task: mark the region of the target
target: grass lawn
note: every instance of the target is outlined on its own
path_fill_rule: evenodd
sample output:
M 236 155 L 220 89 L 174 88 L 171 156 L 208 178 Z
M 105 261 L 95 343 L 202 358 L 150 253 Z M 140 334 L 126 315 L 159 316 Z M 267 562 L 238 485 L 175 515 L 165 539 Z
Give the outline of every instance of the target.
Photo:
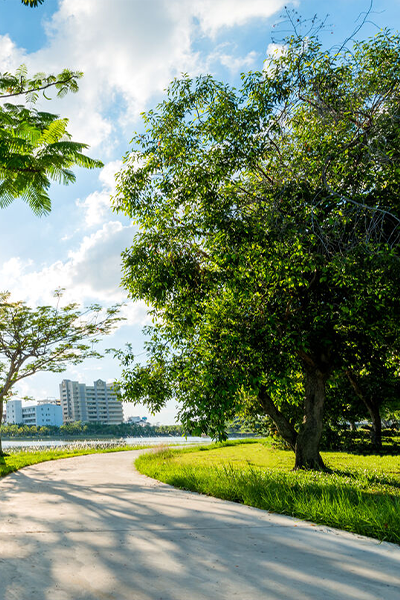
M 332 473 L 305 471 L 292 472 L 294 457 L 292 452 L 272 448 L 268 441 L 247 441 L 247 443 L 229 443 L 175 450 L 166 448 L 140 456 L 135 463 L 139 471 L 149 476 L 180 488 L 199 492 L 263 509 L 342 529 L 382 540 L 400 543 L 400 456 L 359 455 L 342 452 L 322 452 L 323 460 Z

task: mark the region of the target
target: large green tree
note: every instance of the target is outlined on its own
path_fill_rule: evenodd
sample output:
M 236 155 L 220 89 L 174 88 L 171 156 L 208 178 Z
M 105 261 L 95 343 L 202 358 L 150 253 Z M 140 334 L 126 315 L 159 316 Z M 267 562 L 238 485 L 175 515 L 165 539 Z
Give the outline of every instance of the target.
M 70 365 L 80 364 L 88 358 L 101 358 L 100 354 L 95 350 L 95 346 L 103 336 L 111 332 L 121 319 L 118 315 L 119 307 L 115 306 L 105 310 L 98 305 L 93 305 L 81 311 L 75 303 L 59 307 L 60 293 L 56 292 L 58 299 L 56 306 L 41 306 L 35 309 L 20 301 L 12 301 L 8 293 L 0 293 L 0 423 L 2 422 L 4 402 L 13 390 L 14 386 L 20 381 L 39 372 L 62 372 Z M 0 456 L 2 451 L 0 437 Z
M 153 326 L 148 328 L 147 363 L 137 363 L 129 350 L 119 353 L 124 368 L 121 383 L 126 400 L 143 401 L 156 411 L 171 397 L 180 401 L 180 417 L 186 430 L 205 431 L 223 438 L 226 419 L 247 408 L 270 417 L 296 455 L 295 468 L 324 468 L 318 449 L 322 433 L 327 383 L 334 373 L 353 373 L 375 368 L 370 354 L 380 353 L 383 362 L 398 362 L 400 298 L 399 227 L 399 166 L 400 36 L 383 30 L 374 38 L 338 52 L 326 51 L 316 37 L 293 37 L 266 63 L 264 71 L 243 75 L 242 89 L 234 89 L 207 76 L 173 81 L 164 100 L 155 110 L 145 114 L 146 133 L 134 137 L 135 147 L 126 157 L 114 205 L 134 220 L 139 228 L 132 245 L 124 254 L 124 284 L 133 299 L 144 299 L 152 308 Z M 364 357 L 360 349 L 360 338 L 370 353 Z M 296 425 L 299 409 L 302 415 L 300 427 Z M 290 405 L 297 419 L 291 419 Z

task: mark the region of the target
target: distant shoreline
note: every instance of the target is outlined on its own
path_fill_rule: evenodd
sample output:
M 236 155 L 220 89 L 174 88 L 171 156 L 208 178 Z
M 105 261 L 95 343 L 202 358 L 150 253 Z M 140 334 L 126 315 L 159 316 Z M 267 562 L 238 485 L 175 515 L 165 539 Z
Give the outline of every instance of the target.
M 139 439 L 151 437 L 186 437 L 181 435 L 165 434 L 143 435 L 144 436 L 132 435 L 121 436 L 108 434 L 101 434 L 97 435 L 61 436 L 1 436 L 2 441 L 30 441 L 34 440 L 41 441 L 63 441 L 86 440 L 111 439 L 118 439 L 135 438 Z
M 30 441 L 66 441 L 95 440 L 103 439 L 106 440 L 112 439 L 114 440 L 132 438 L 139 439 L 146 438 L 171 437 L 169 438 L 202 437 L 202 436 L 186 436 L 178 434 L 158 433 L 160 434 L 146 435 L 133 435 L 131 434 L 122 436 L 106 434 L 90 435 L 58 436 L 1 436 L 2 441 L 6 442 L 13 441 L 19 441 L 23 442 Z M 228 435 L 228 439 L 235 439 L 260 437 L 258 434 L 250 433 L 233 433 Z M 212 439 L 205 435 L 203 439 Z

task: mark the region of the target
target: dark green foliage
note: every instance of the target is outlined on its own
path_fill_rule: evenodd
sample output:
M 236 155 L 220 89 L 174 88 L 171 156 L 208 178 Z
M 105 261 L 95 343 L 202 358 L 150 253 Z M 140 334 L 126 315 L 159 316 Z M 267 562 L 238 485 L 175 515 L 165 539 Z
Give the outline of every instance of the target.
M 68 184 L 75 181 L 75 176 L 71 170 L 74 165 L 90 169 L 103 166 L 101 161 L 92 159 L 84 154 L 88 144 L 73 141 L 67 130 L 68 120 L 44 111 L 38 111 L 34 107 L 41 93 L 48 100 L 47 94 L 55 89 L 57 97 L 62 98 L 69 92 L 76 93 L 78 89 L 78 80 L 83 76 L 82 72 L 65 69 L 57 75 L 40 73 L 28 78 L 26 65 L 21 65 L 15 73 L 0 73 L 0 99 L 3 103 L 0 108 L 0 208 L 6 207 L 16 199 L 20 198 L 27 203 L 35 214 L 40 216 L 49 213 L 51 209 L 51 202 L 48 192 L 52 181 L 59 183 Z M 24 5 L 35 8 L 45 0 L 21 0 Z M 15 104 L 7 101 L 16 98 L 21 99 L 22 104 Z

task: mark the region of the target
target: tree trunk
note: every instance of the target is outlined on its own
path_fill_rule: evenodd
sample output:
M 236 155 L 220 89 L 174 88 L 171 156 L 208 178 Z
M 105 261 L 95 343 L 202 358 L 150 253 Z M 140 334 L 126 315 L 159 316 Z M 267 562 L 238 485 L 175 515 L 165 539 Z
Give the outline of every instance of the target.
M 3 399 L 0 399 L 0 426 L 2 425 L 3 421 L 3 417 L 4 403 Z M 0 433 L 0 456 L 4 455 L 3 454 L 2 446 L 1 431 Z
M 382 450 L 382 428 L 380 412 L 379 406 L 372 402 L 368 404 L 370 406 L 366 405 L 372 420 L 371 439 L 373 446 L 377 449 Z
M 289 445 L 294 452 L 295 450 L 297 432 L 284 414 L 280 412 L 269 395 L 265 387 L 261 386 L 258 396 L 259 401 L 264 411 L 273 421 L 282 437 Z
M 358 382 L 356 375 L 348 369 L 346 372 L 348 379 L 356 394 L 365 405 L 371 418 L 372 423 L 371 436 L 370 434 L 372 445 L 377 449 L 382 449 L 382 428 L 379 404 L 366 396 L 363 393 Z
M 315 366 L 307 365 L 305 368 L 305 401 L 303 422 L 296 440 L 295 453 L 295 470 L 300 469 L 305 469 L 324 470 L 325 466 L 319 452 L 319 446 L 323 429 L 323 413 L 326 394 L 325 387 L 327 376 Z

